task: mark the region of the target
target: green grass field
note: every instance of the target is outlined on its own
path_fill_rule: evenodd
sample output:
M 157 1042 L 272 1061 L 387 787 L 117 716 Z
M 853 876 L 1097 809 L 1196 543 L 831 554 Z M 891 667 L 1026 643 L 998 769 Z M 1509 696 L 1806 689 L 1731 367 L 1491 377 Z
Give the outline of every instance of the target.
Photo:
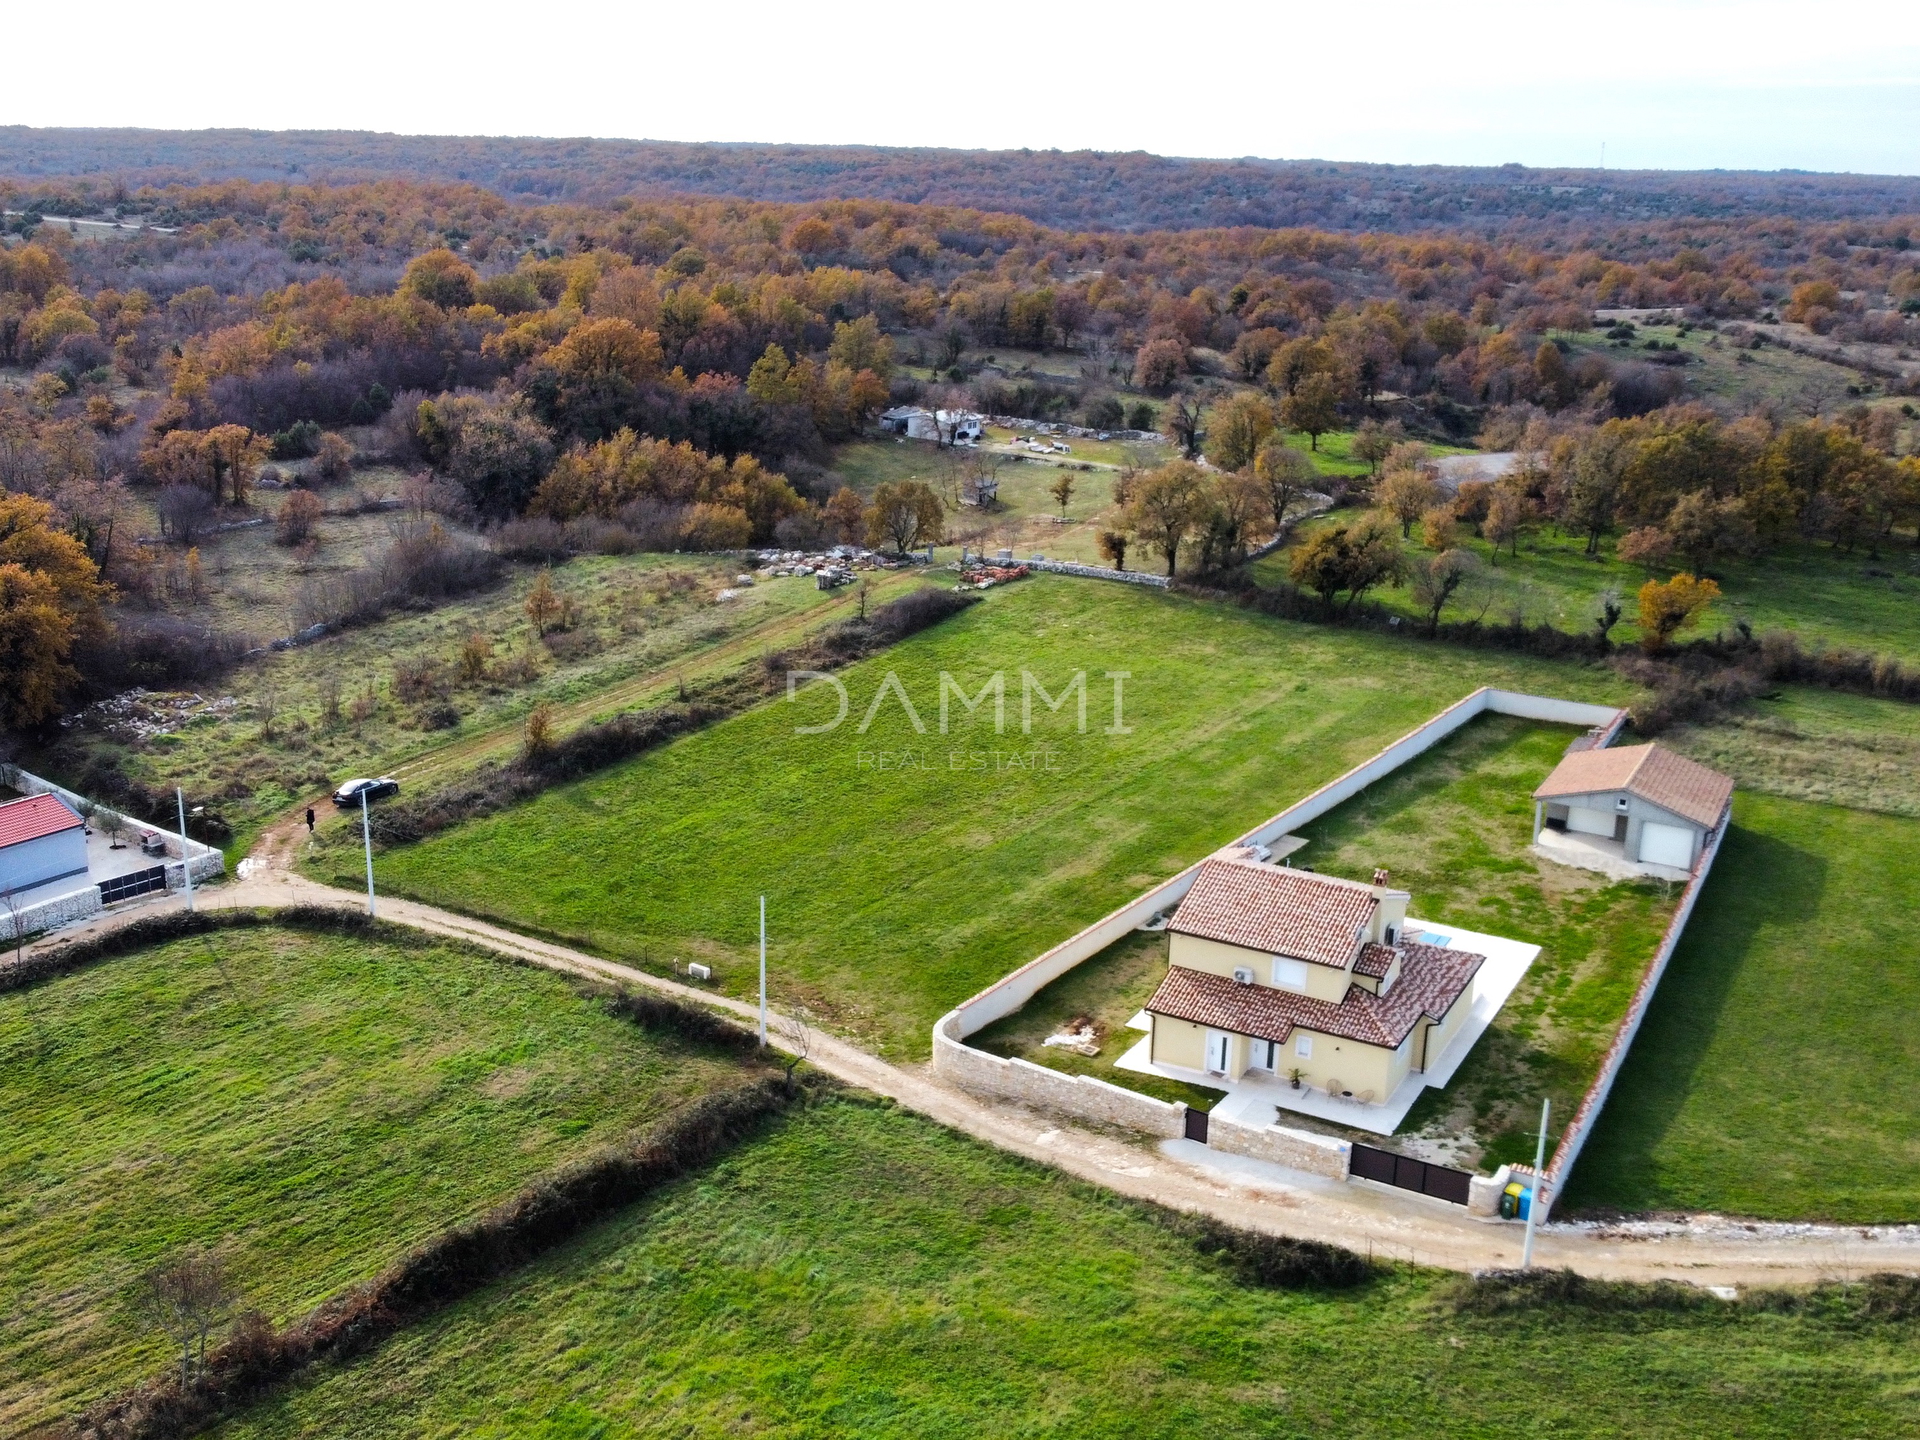
M 1705 1210 L 1778 1219 L 1816 1217 L 1851 1223 L 1920 1220 L 1920 1025 L 1920 990 L 1905 929 L 1920 906 L 1920 821 L 1766 796 L 1740 795 L 1734 823 L 1684 938 L 1572 1181 L 1569 1199 L 1576 1206 Z
M 1426 921 L 1540 944 L 1542 953 L 1449 1086 L 1422 1096 L 1401 1133 L 1447 1142 L 1452 1160 L 1488 1169 L 1532 1153 L 1524 1132 L 1545 1093 L 1564 1117 L 1587 1088 L 1677 898 L 1654 884 L 1608 884 L 1600 876 L 1539 860 L 1531 854 L 1532 791 L 1558 761 L 1574 731 L 1505 717 L 1482 717 L 1429 752 L 1299 832 L 1311 842 L 1292 859 L 1322 872 L 1365 881 L 1381 865 L 1414 897 L 1410 913 Z M 1050 987 L 1022 1011 L 981 1033 L 976 1042 L 989 1049 L 1145 1090 L 1154 1082 L 1112 1067 L 1141 1033 L 1123 1028 L 1165 973 L 1165 936 L 1127 940 Z M 1039 1043 L 1068 1019 L 1087 1014 L 1108 1029 L 1100 1057 L 1086 1057 Z M 1164 1098 L 1191 1098 L 1157 1087 Z
M 1919 1422 L 1920 1366 L 1913 1322 L 1844 1325 L 1745 1309 L 1606 1315 L 1571 1310 L 1463 1319 L 1438 1302 L 1445 1279 L 1405 1268 L 1354 1293 L 1246 1289 L 1137 1206 L 977 1145 L 902 1112 L 830 1100 L 753 1142 L 706 1175 L 681 1183 L 349 1365 L 324 1369 L 214 1432 L 224 1440 L 288 1437 L 462 1436 L 477 1440 L 621 1440 L 641 1436 L 914 1437 L 1452 1436 L 1837 1437 L 1909 1434 Z
M 1681 725 L 1661 737 L 1663 743 L 1736 776 L 1742 789 L 1920 819 L 1920 706 L 1820 689 L 1790 688 L 1760 698 L 1709 725 Z
M 208 693 L 234 695 L 240 706 L 225 716 L 204 714 L 163 735 L 136 740 L 108 729 L 70 731 L 63 769 L 72 774 L 92 750 L 122 756 L 127 773 L 165 790 L 183 785 L 191 802 L 210 803 L 234 827 L 233 855 L 244 855 L 260 825 L 356 774 L 386 773 L 505 728 L 512 742 L 520 720 L 540 702 L 568 707 L 592 707 L 601 696 L 612 706 L 622 690 L 679 666 L 696 674 L 707 658 L 762 635 L 784 634 L 851 607 L 847 593 L 823 594 L 801 579 L 762 585 L 720 604 L 713 597 L 737 573 L 737 560 L 643 554 L 629 557 L 581 557 L 551 571 L 552 584 L 578 609 L 578 624 L 544 645 L 534 634 L 523 607 L 539 568 L 519 565 L 494 589 L 252 661 Z M 464 641 L 478 631 L 494 644 L 488 677 L 463 681 L 456 667 Z M 401 664 L 434 666 L 429 690 L 407 696 L 394 680 Z M 450 704 L 459 718 L 450 728 L 429 728 L 424 716 L 437 702 Z M 339 714 L 329 721 L 324 698 L 328 685 L 337 687 Z M 271 735 L 264 733 L 263 701 L 277 708 Z
M 775 992 L 891 1057 L 926 1055 L 932 1021 L 952 1004 L 1341 772 L 1483 682 L 1616 702 L 1627 694 L 1611 673 L 1278 621 L 1228 607 L 1114 586 L 1040 577 L 990 592 L 983 604 L 847 672 L 848 719 L 832 734 L 793 733 L 833 719 L 834 696 L 820 685 L 503 813 L 378 857 L 380 883 L 399 892 L 564 936 L 591 949 L 664 972 L 676 958 L 709 960 L 727 993 L 748 993 L 758 894 L 768 894 Z M 993 733 L 990 699 L 970 718 L 952 702 L 950 735 L 939 734 L 940 672 L 947 671 L 975 695 L 995 670 L 1009 683 L 1006 733 Z M 1021 671 L 1059 695 L 1077 670 L 1088 676 L 1087 733 L 1077 733 L 1073 702 L 1053 714 L 1036 697 L 1032 734 L 1021 735 Z M 916 733 L 891 691 L 867 734 L 857 733 L 890 671 L 913 700 L 927 733 Z M 1131 734 L 1110 735 L 1114 670 L 1130 671 L 1123 719 Z M 352 876 L 358 854 L 339 847 L 316 860 L 319 873 Z
M 1920 659 L 1920 557 L 1904 537 L 1874 560 L 1862 549 L 1849 556 L 1824 544 L 1785 544 L 1751 560 L 1724 560 L 1711 567 L 1724 592 L 1692 634 L 1730 633 L 1744 619 L 1756 633 L 1774 629 L 1794 630 L 1809 644 L 1824 642 Z M 1612 635 L 1617 644 L 1638 640 L 1635 597 L 1649 573 L 1613 558 L 1614 539 L 1605 540 L 1599 558 L 1586 557 L 1584 537 L 1570 537 L 1545 526 L 1522 539 L 1517 557 L 1504 551 L 1494 560 L 1487 544 L 1464 529 L 1456 544 L 1480 556 L 1483 568 L 1444 614 L 1443 619 L 1544 622 L 1570 632 L 1590 630 L 1598 596 L 1609 588 L 1621 593 L 1625 618 Z M 1407 586 L 1385 588 L 1369 595 L 1395 612 L 1414 618 L 1419 613 Z M 1256 561 L 1253 573 L 1264 584 L 1276 584 L 1287 577 L 1290 549 Z M 1300 534 L 1353 519 L 1356 510 L 1303 523 Z M 1416 532 L 1406 546 L 1414 564 L 1431 557 Z
M 733 1064 L 646 1037 L 551 975 L 450 947 L 247 928 L 176 941 L 0 997 L 0 1432 L 13 1434 L 145 1377 L 166 1363 L 167 1344 L 133 1309 L 140 1274 L 192 1246 L 227 1252 L 244 1301 L 283 1322 L 380 1269 L 414 1243 L 483 1210 L 534 1176 L 644 1125 L 683 1098 L 723 1082 Z

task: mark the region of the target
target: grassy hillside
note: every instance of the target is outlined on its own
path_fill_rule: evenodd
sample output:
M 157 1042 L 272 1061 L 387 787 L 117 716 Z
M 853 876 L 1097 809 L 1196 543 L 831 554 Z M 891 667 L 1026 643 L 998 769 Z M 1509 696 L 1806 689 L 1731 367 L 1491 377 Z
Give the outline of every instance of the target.
M 498 587 L 249 662 L 207 692 L 238 702 L 226 711 L 205 710 L 141 737 L 109 720 L 70 732 L 60 752 L 60 773 L 80 781 L 89 753 L 120 759 L 129 774 L 165 790 L 184 785 L 190 801 L 212 804 L 235 828 L 234 855 L 245 853 L 258 826 L 357 774 L 404 771 L 402 778 L 418 778 L 419 764 L 473 763 L 488 744 L 516 745 L 520 720 L 540 702 L 556 705 L 562 730 L 603 708 L 618 708 L 774 645 L 791 643 L 803 630 L 849 612 L 853 602 L 845 591 L 829 596 L 802 580 L 759 586 L 723 603 L 713 599 L 740 567 L 724 558 L 640 555 L 580 558 L 550 571 L 551 584 L 577 610 L 575 625 L 542 641 L 524 615 L 524 602 L 540 567 L 515 565 Z M 476 633 L 489 643 L 482 674 L 467 676 L 459 669 L 463 645 Z
M 381 1268 L 415 1242 L 488 1207 L 531 1177 L 641 1126 L 730 1071 L 729 1063 L 658 1043 L 578 995 L 557 977 L 447 947 L 251 928 L 174 942 L 0 997 L 0 1432 L 12 1434 L 145 1376 L 167 1360 L 164 1338 L 134 1311 L 140 1274 L 193 1246 L 227 1254 L 244 1301 L 283 1321 Z
M 1436 1303 L 1446 1280 L 1406 1270 L 1353 1293 L 1246 1289 L 1138 1207 L 976 1145 L 904 1113 L 831 1101 L 747 1147 L 708 1175 L 679 1185 L 359 1361 L 320 1373 L 216 1432 L 223 1440 L 410 1435 L 615 1440 L 644 1436 L 1078 1437 L 1511 1435 L 1689 1437 L 1905 1434 L 1916 1424 L 1914 1322 L 1847 1326 L 1728 1307 L 1685 1313 L 1596 1314 L 1569 1308 L 1467 1320 Z
M 1757 633 L 1777 628 L 1797 631 L 1809 644 L 1823 642 L 1920 659 L 1920 554 L 1902 537 L 1871 558 L 1864 547 L 1848 555 L 1823 543 L 1782 544 L 1759 558 L 1717 560 L 1711 568 L 1723 592 L 1694 633 L 1731 632 L 1742 619 Z M 1621 644 L 1638 640 L 1635 597 L 1649 572 L 1614 558 L 1615 539 L 1605 540 L 1597 558 L 1585 555 L 1585 540 L 1544 526 L 1521 540 L 1518 553 L 1493 555 L 1489 546 L 1464 529 L 1455 544 L 1479 556 L 1483 567 L 1445 612 L 1443 619 L 1545 622 L 1569 632 L 1591 630 L 1598 596 L 1610 588 L 1622 596 L 1624 618 L 1612 638 Z M 1407 585 L 1373 591 L 1369 597 L 1406 616 L 1422 618 Z M 1290 548 L 1256 562 L 1255 575 L 1272 585 L 1288 576 Z M 1302 524 L 1301 534 L 1354 519 L 1356 510 Z M 1406 548 L 1414 564 L 1432 558 L 1433 552 L 1422 547 L 1417 527 Z
M 675 958 L 711 961 L 724 990 L 748 993 L 758 894 L 768 895 L 774 989 L 890 1056 L 925 1055 L 931 1022 L 953 1003 L 1341 772 L 1485 681 L 1589 699 L 1625 698 L 1611 673 L 1280 622 L 1223 606 L 1044 576 L 989 594 L 985 603 L 846 673 L 848 719 L 829 734 L 794 733 L 833 719 L 835 697 L 821 685 L 516 808 L 378 858 L 382 885 L 429 900 L 556 933 L 609 955 L 665 971 Z M 951 672 L 973 697 L 997 670 L 1009 685 L 1005 733 L 994 734 L 990 698 L 972 716 L 950 701 L 950 734 L 940 735 L 940 673 Z M 1077 733 L 1073 702 L 1054 714 L 1035 698 L 1032 734 L 1021 734 L 1023 668 L 1057 696 L 1077 670 L 1088 676 L 1087 733 Z M 917 733 L 891 691 L 865 735 L 858 731 L 890 672 L 913 701 L 926 733 Z M 1112 736 L 1112 671 L 1129 671 L 1123 720 L 1131 733 Z M 358 857 L 338 848 L 321 863 L 347 877 Z
M 1846 1222 L 1920 1220 L 1920 1143 L 1912 1119 L 1920 1110 L 1920 986 L 1904 931 L 1920 904 L 1920 821 L 1766 796 L 1742 795 L 1715 870 L 1573 1180 L 1569 1198 L 1576 1205 L 1709 1210 L 1765 1217 L 1821 1217 Z

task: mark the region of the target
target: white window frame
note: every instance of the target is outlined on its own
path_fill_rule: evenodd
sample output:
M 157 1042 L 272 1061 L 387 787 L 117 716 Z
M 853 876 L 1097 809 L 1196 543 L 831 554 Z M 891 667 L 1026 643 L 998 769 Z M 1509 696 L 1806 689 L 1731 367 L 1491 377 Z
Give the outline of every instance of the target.
M 1310 1059 L 1312 1055 L 1312 1036 L 1302 1032 L 1296 1035 L 1294 1051 L 1297 1057 Z
M 1307 962 L 1290 957 L 1276 955 L 1272 962 L 1272 983 L 1274 987 L 1304 994 L 1308 991 L 1310 974 Z

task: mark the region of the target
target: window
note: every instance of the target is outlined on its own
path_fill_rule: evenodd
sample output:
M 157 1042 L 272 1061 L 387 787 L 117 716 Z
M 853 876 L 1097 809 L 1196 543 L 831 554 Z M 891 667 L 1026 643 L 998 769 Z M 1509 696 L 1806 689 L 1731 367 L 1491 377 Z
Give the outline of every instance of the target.
M 1396 943 L 1397 932 L 1394 926 L 1389 925 L 1385 927 L 1384 936 L 1385 944 L 1390 947 Z
M 1296 1036 L 1295 1047 L 1295 1055 L 1301 1058 L 1311 1058 L 1312 1052 L 1312 1039 L 1310 1035 L 1301 1033 Z
M 1273 960 L 1273 983 L 1276 987 L 1305 993 L 1308 987 L 1308 966 L 1304 961 L 1282 956 Z

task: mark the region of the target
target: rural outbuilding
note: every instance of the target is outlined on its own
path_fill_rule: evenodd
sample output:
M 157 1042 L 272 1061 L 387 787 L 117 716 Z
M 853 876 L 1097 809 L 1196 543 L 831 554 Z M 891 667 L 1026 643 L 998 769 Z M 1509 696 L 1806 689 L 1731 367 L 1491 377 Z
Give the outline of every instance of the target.
M 1691 872 L 1706 843 L 1725 820 L 1734 787 L 1732 778 L 1653 743 L 1639 746 L 1581 750 L 1567 755 L 1535 792 L 1534 842 L 1557 859 L 1609 870 L 1609 861 L 1653 873 L 1672 872 L 1676 878 Z
M 20 892 L 51 881 L 72 876 L 85 876 L 89 868 L 83 817 L 53 794 L 38 794 L 0 804 L 0 891 Z

